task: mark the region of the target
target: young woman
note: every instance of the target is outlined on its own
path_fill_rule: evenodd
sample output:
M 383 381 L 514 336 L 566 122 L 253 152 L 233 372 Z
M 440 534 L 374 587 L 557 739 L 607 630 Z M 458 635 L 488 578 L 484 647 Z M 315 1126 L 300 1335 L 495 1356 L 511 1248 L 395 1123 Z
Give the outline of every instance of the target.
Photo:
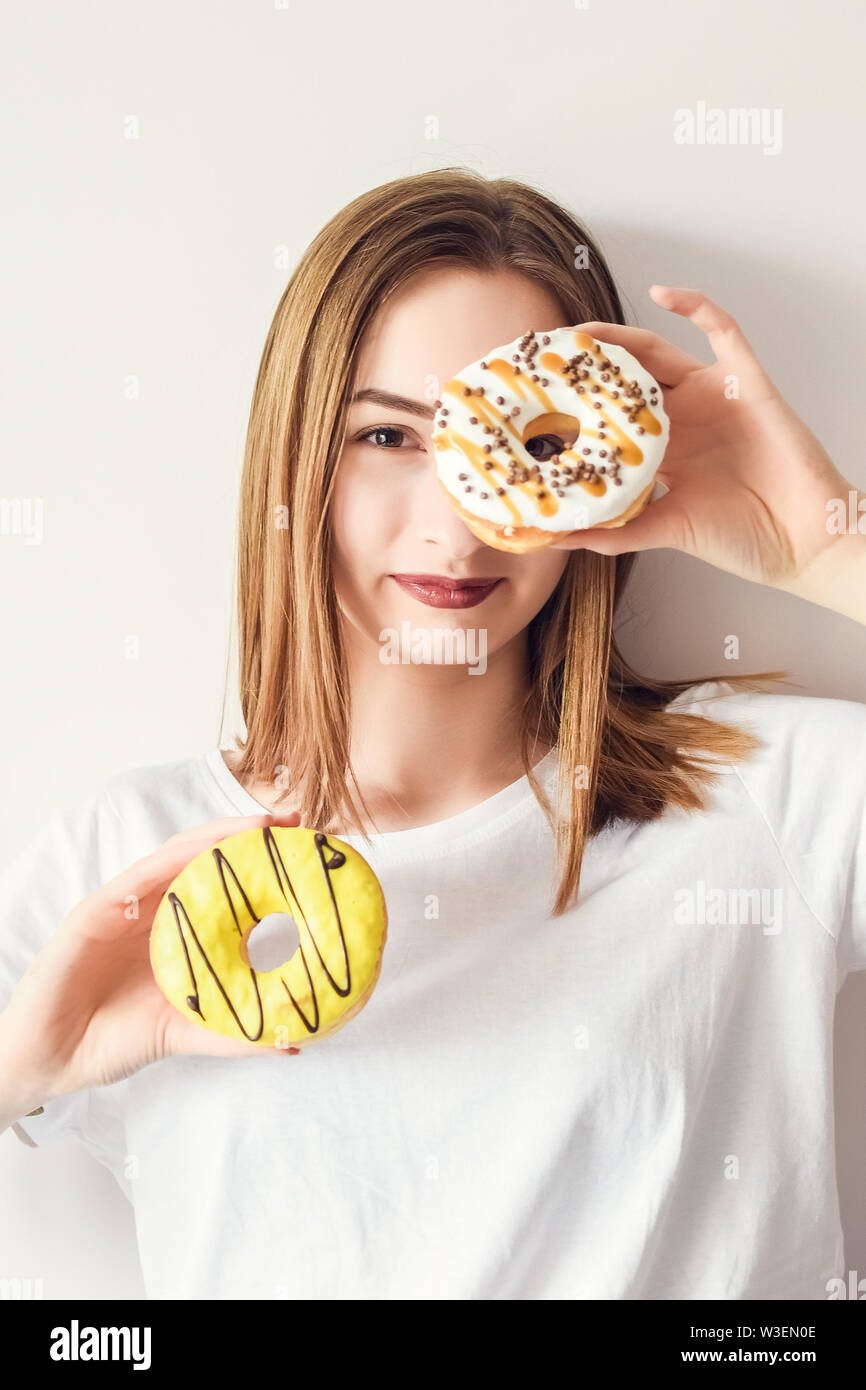
M 866 707 L 848 701 L 766 693 L 759 677 L 653 681 L 630 670 L 613 637 L 613 619 L 638 550 L 671 546 L 727 571 L 866 622 L 866 535 L 827 524 L 840 505 L 864 500 L 778 393 L 733 319 L 696 290 L 654 288 L 654 299 L 705 332 L 716 359 L 708 366 L 655 334 L 628 326 L 600 249 L 570 214 L 530 187 L 449 168 L 398 180 L 358 197 L 318 234 L 291 279 L 269 330 L 253 398 L 240 506 L 238 585 L 240 689 L 246 736 L 238 748 L 120 773 L 54 818 L 5 874 L 0 893 L 0 1121 L 31 1143 L 73 1133 L 112 1171 L 134 1207 L 145 1284 L 150 1297 L 540 1299 L 827 1298 L 827 1281 L 845 1271 L 834 1170 L 832 1031 L 835 995 L 848 970 L 866 968 Z M 190 858 L 228 833 L 277 820 L 321 826 L 354 843 L 379 875 L 389 908 L 389 938 L 372 1001 L 342 1032 L 295 1057 L 207 1032 L 170 1008 L 148 969 L 149 924 L 166 886 Z M 438 486 L 429 435 L 439 385 L 490 348 L 524 333 L 577 324 L 632 351 L 662 384 L 673 437 L 660 475 L 669 492 L 621 530 L 585 532 L 536 554 L 506 555 L 475 540 Z M 486 641 L 486 668 L 382 660 L 385 633 L 473 627 Z M 589 268 L 575 269 L 574 247 L 588 248 Z

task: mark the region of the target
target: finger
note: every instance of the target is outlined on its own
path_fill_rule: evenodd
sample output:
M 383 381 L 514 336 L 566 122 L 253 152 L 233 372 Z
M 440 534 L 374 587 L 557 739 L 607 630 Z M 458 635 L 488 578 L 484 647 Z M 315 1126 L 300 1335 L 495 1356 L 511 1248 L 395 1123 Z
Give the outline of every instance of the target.
M 646 329 L 601 322 L 590 322 L 576 326 L 577 330 L 591 334 L 602 342 L 618 344 L 633 355 L 641 364 L 663 386 L 675 387 L 691 372 L 700 369 L 706 365 L 663 337 Z
M 166 840 L 164 844 L 173 844 L 190 838 L 201 839 L 210 838 L 214 844 L 221 839 L 250 828 L 267 824 L 272 821 L 281 821 L 299 817 L 299 811 L 294 810 L 283 812 L 264 812 L 260 815 L 228 817 L 205 823 L 180 831 Z
M 649 292 L 654 301 L 662 307 L 678 315 L 689 319 L 705 333 L 718 362 L 731 364 L 748 360 L 757 366 L 754 352 L 736 320 L 726 311 L 700 291 L 694 289 L 657 285 L 652 285 Z
M 261 816 L 227 818 L 209 823 L 169 839 L 158 850 L 136 862 L 111 879 L 92 895 L 98 905 L 113 906 L 132 897 L 140 900 L 150 893 L 166 888 L 188 863 L 200 853 L 231 835 L 255 828 L 262 828 L 276 823 L 283 824 L 291 820 L 300 821 L 299 813 L 295 811 L 278 818 L 266 813 Z
M 619 527 L 593 527 L 571 533 L 561 541 L 551 545 L 549 549 L 584 549 L 600 554 L 614 556 L 627 552 L 663 548 L 685 549 L 680 512 L 671 493 L 649 504 L 639 516 Z
M 223 1057 L 247 1057 L 257 1055 L 300 1055 L 301 1049 L 295 1046 L 283 1047 L 270 1047 L 239 1038 L 232 1038 L 191 1021 L 177 1011 L 165 1035 L 165 1046 L 170 1055 L 203 1055 Z

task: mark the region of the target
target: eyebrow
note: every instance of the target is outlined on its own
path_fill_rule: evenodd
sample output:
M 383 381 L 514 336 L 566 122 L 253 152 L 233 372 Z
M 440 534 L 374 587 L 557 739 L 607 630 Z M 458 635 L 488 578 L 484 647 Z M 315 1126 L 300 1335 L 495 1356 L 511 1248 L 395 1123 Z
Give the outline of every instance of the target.
M 425 418 L 433 419 L 435 415 L 435 408 L 432 403 L 421 402 L 398 394 L 394 394 L 377 388 L 365 388 L 354 395 L 350 404 L 368 402 Z

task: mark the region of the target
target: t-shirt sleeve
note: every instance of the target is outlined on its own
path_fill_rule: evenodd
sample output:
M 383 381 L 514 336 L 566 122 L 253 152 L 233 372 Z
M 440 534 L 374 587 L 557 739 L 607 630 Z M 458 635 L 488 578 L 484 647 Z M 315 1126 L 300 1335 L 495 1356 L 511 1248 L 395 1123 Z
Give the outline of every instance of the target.
M 51 815 L 20 853 L 0 871 L 0 1010 L 5 1009 L 18 982 L 71 909 L 101 885 L 100 826 L 104 815 L 111 814 L 98 790 Z M 82 1139 L 82 1129 L 88 1108 L 88 1092 L 78 1092 L 42 1102 L 44 1114 L 19 1118 L 14 1128 L 19 1137 L 26 1135 L 39 1147 L 70 1134 Z
M 849 972 L 866 969 L 866 704 L 833 698 L 764 693 L 754 696 L 737 693 L 702 707 L 700 712 L 727 722 L 737 722 L 757 735 L 766 745 L 750 759 L 733 765 L 773 834 L 789 870 L 814 917 L 835 941 L 839 986 Z

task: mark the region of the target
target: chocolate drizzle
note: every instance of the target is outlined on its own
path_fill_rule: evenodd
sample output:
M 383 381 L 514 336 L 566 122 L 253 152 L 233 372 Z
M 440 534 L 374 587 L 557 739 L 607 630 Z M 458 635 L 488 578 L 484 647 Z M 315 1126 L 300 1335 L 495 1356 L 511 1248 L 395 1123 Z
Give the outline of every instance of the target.
M 262 835 L 279 888 L 287 904 L 295 909 L 306 927 L 322 968 L 336 994 L 345 998 L 351 991 L 351 972 L 346 938 L 330 874 L 347 863 L 345 854 L 330 843 L 323 832 L 315 832 L 314 841 L 337 921 L 345 965 L 346 983 L 343 987 L 334 979 L 322 955 L 314 933 L 296 893 L 271 827 L 263 827 Z M 253 967 L 249 967 L 258 1006 L 258 1030 L 253 1034 L 246 1029 L 195 930 L 184 905 L 177 893 L 171 890 L 167 897 L 174 911 L 175 920 L 189 971 L 193 992 L 185 998 L 187 1005 L 205 1021 L 199 1000 L 198 985 L 181 919 L 181 913 L 186 927 L 239 1029 L 248 1040 L 257 1041 L 262 1037 L 264 1020 L 257 973 Z M 243 933 L 226 876 L 228 870 L 249 914 L 256 924 L 262 920 L 250 902 L 229 859 L 218 846 L 212 852 L 223 890 L 239 934 Z M 314 1009 L 313 1022 L 307 1018 L 281 975 L 281 981 L 294 1008 L 309 1033 L 318 1032 L 320 1022 L 319 1005 L 303 942 L 299 935 L 299 949 L 309 983 Z

